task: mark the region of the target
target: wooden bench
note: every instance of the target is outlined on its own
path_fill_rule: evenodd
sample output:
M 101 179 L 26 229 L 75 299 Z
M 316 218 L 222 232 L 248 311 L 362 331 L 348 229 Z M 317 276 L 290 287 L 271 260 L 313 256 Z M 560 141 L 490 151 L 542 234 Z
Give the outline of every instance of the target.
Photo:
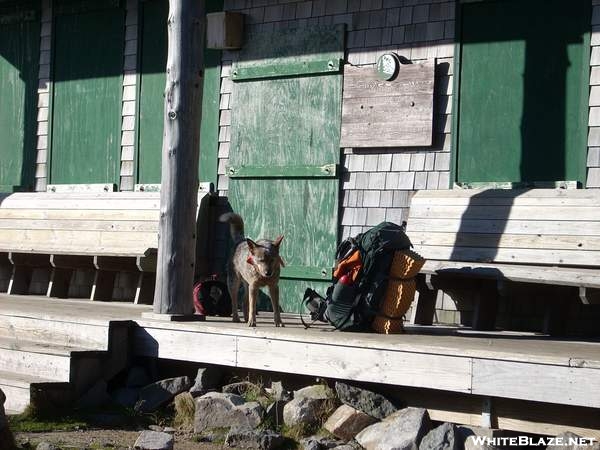
M 417 251 L 427 260 L 418 279 L 419 295 L 412 321 L 419 324 L 431 324 L 435 310 L 437 290 L 463 283 L 476 292 L 472 326 L 477 330 L 494 329 L 499 291 L 506 281 L 550 286 L 548 306 L 543 331 L 554 334 L 560 333 L 565 324 L 564 315 L 564 294 L 580 298 L 583 303 L 591 303 L 595 289 L 600 289 L 600 192 L 589 190 L 549 189 L 511 190 L 507 189 L 418 191 L 412 199 L 406 231 Z
M 99 193 L 49 192 L 4 194 L 0 195 L 0 256 L 5 255 L 12 265 L 12 273 L 7 292 L 11 294 L 28 294 L 34 268 L 47 268 L 50 272 L 46 295 L 50 297 L 67 297 L 74 269 L 94 270 L 94 279 L 90 293 L 90 300 L 111 300 L 116 274 L 121 271 L 138 273 L 134 303 L 151 302 L 154 288 L 158 239 L 160 192 L 107 192 Z M 207 192 L 201 191 L 198 196 L 200 201 Z

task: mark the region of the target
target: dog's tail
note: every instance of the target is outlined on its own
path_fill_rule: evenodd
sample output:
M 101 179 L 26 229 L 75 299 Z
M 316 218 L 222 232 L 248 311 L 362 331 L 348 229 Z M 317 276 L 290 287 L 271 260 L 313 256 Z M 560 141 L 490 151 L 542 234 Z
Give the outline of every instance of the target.
M 233 213 L 225 213 L 219 217 L 219 222 L 228 222 L 230 225 L 230 230 L 232 238 L 234 242 L 238 242 L 244 239 L 244 223 L 242 218 L 239 214 Z

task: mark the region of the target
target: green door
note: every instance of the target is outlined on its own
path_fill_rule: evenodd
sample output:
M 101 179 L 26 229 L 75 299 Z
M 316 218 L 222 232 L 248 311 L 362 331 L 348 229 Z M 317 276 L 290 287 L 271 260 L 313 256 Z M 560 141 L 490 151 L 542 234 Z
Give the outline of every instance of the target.
M 588 0 L 501 0 L 460 4 L 460 77 L 457 178 L 459 182 L 486 182 L 585 181 L 589 50 L 588 35 L 591 5 Z
M 339 157 L 342 81 L 340 61 L 343 57 L 344 29 L 331 27 L 326 29 L 292 29 L 249 36 L 239 61 L 232 67 L 233 91 L 232 129 L 229 176 L 229 200 L 234 211 L 239 212 L 245 220 L 247 237 L 272 239 L 281 234 L 286 235 L 280 251 L 288 266 L 282 271 L 281 290 L 281 305 L 285 312 L 300 312 L 304 290 L 310 286 L 324 293 L 329 280 L 337 242 L 339 184 L 336 172 Z
M 168 0 L 150 0 L 140 3 L 141 13 L 140 18 L 141 28 L 139 107 L 137 158 L 137 181 L 142 184 L 155 184 L 161 182 L 161 156 L 163 131 L 164 95 L 166 80 L 165 73 L 167 57 L 167 36 Z M 217 164 L 220 75 L 221 52 L 217 50 L 205 50 L 204 59 L 205 68 L 204 77 L 201 134 L 200 165 L 200 181 L 216 183 Z M 222 11 L 223 0 L 208 0 L 207 5 L 207 12 Z
M 54 25 L 55 38 L 54 43 L 53 77 L 54 81 L 50 182 L 55 184 L 102 183 L 118 183 L 120 161 L 121 111 L 125 21 L 125 11 L 118 0 L 90 0 L 83 2 L 64 0 L 56 3 Z
M 38 2 L 8 2 L 0 7 L 0 161 L 0 191 L 9 192 L 16 190 L 33 190 L 35 164 L 38 72 L 40 31 L 39 8 Z

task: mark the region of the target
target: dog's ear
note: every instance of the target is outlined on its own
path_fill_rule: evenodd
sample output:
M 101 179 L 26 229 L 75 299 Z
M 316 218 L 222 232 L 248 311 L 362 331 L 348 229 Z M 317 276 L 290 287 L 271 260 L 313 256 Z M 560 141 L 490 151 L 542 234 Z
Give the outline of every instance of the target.
M 273 244 L 275 247 L 279 247 L 284 237 L 283 235 L 279 235 L 273 242 Z
M 250 251 L 250 253 L 254 254 L 255 249 L 257 246 L 257 245 L 252 239 L 248 238 L 246 238 L 246 240 L 248 247 Z

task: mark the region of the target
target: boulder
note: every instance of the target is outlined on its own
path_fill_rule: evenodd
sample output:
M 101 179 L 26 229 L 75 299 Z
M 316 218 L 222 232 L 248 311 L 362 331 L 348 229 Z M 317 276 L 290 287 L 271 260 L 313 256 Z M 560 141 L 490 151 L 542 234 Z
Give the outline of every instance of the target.
M 203 395 L 209 391 L 218 389 L 219 386 L 223 377 L 223 373 L 221 369 L 216 367 L 199 368 L 194 383 L 194 384 L 189 391 L 193 397 L 197 397 Z
M 320 443 L 312 437 L 308 438 L 306 438 L 301 440 L 300 442 L 302 450 L 323 450 L 323 449 Z
M 146 370 L 142 367 L 138 366 L 133 366 L 128 372 L 125 386 L 128 388 L 139 388 L 148 385 L 151 381 Z
M 399 410 L 394 404 L 385 397 L 377 393 L 341 382 L 336 382 L 335 389 L 338 397 L 341 402 L 350 406 L 374 418 L 381 420 Z
M 282 382 L 280 381 L 278 382 L 272 382 L 271 387 L 269 392 L 273 400 L 278 401 L 282 401 L 286 402 L 291 400 L 293 397 L 292 393 L 284 387 Z
M 288 403 L 285 401 L 277 400 L 271 404 L 266 408 L 265 418 L 270 420 L 270 422 L 276 426 L 278 426 L 284 423 L 283 414 L 284 407 Z
M 302 399 L 306 398 L 322 400 L 335 398 L 335 392 L 329 387 L 325 385 L 320 384 L 303 388 L 294 392 L 293 399 Z
M 261 406 L 256 402 L 251 402 L 245 403 L 243 398 L 237 395 L 212 392 L 195 399 L 196 407 L 194 421 L 194 432 L 199 433 L 212 428 L 228 428 L 251 429 L 256 428 L 262 421 L 264 412 Z
M 430 431 L 424 436 L 419 446 L 419 450 L 458 450 L 462 447 L 459 443 L 459 436 L 457 428 L 454 424 L 445 423 Z
M 283 420 L 285 425 L 290 427 L 303 424 L 309 426 L 318 424 L 321 410 L 327 400 L 308 398 L 295 398 L 284 406 L 283 413 Z
M 249 449 L 270 450 L 276 450 L 281 448 L 285 442 L 285 438 L 280 434 L 270 430 L 245 430 L 231 429 L 224 442 L 230 447 Z
M 430 420 L 427 410 L 420 408 L 405 408 L 394 413 L 386 418 L 382 421 L 366 428 L 355 437 L 356 441 L 367 450 L 417 450 L 422 438 L 430 430 Z
M 262 387 L 250 382 L 246 381 L 241 382 L 233 383 L 223 386 L 222 391 L 223 393 L 232 394 L 238 395 L 244 397 L 249 393 L 253 394 L 257 397 L 266 393 Z
M 457 427 L 457 436 L 459 436 L 459 440 L 463 442 L 463 446 L 465 450 L 496 450 L 496 447 L 493 446 L 486 443 L 480 444 L 474 441 L 473 437 L 475 436 L 487 438 L 492 438 L 503 434 L 501 430 L 471 426 L 462 425 Z
M 188 376 L 166 379 L 147 385 L 139 391 L 139 400 L 136 409 L 140 412 L 144 413 L 153 412 L 162 406 L 170 402 L 178 394 L 188 390 L 192 385 L 192 381 Z
M 173 450 L 174 444 L 174 437 L 170 434 L 162 432 L 150 431 L 143 431 L 137 439 L 134 445 L 134 450 Z
M 300 441 L 303 450 L 325 450 L 337 448 L 341 443 L 340 441 L 326 437 L 322 436 L 312 436 L 305 438 Z
M 560 445 L 551 445 L 547 446 L 547 450 L 600 450 L 600 442 L 595 442 L 590 445 L 579 445 L 580 443 L 584 444 L 581 440 L 582 437 L 574 433 L 570 432 L 566 432 L 556 436 L 557 441 L 561 443 Z
M 378 420 L 343 403 L 328 419 L 324 425 L 325 429 L 337 437 L 345 441 L 350 441 L 360 432 L 366 427 L 371 425 Z
M 44 442 L 40 442 L 36 447 L 36 450 L 60 450 L 60 448 L 54 444 L 43 441 Z

